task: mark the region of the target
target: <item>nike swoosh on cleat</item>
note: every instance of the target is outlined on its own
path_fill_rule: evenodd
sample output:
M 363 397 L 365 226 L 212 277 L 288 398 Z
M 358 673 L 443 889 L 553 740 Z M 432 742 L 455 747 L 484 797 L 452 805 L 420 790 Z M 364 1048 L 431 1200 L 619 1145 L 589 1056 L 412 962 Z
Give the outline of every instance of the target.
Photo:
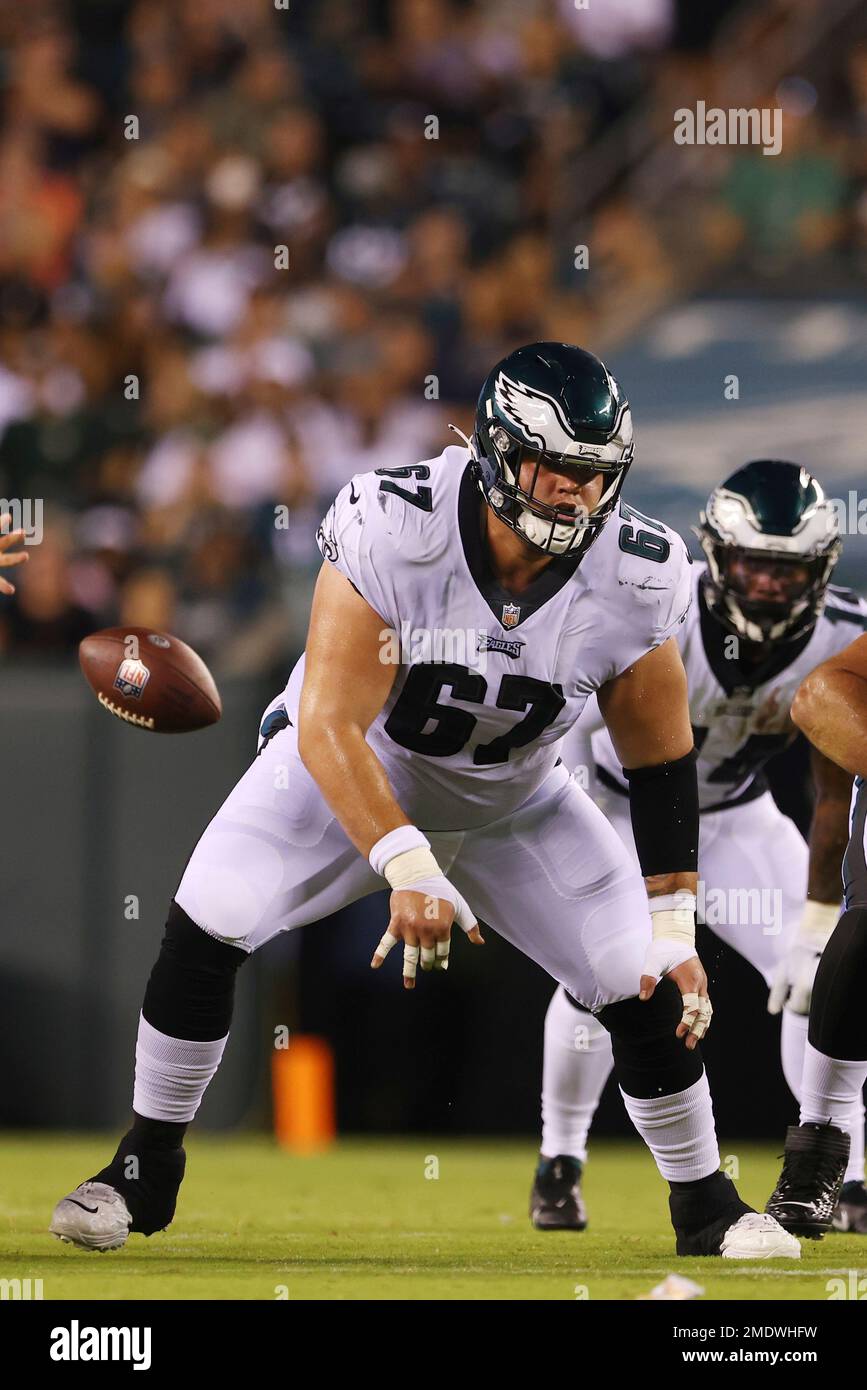
M 99 1208 L 97 1207 L 89 1208 L 76 1199 L 70 1197 L 67 1200 L 78 1206 L 84 1211 L 90 1214 L 98 1214 Z

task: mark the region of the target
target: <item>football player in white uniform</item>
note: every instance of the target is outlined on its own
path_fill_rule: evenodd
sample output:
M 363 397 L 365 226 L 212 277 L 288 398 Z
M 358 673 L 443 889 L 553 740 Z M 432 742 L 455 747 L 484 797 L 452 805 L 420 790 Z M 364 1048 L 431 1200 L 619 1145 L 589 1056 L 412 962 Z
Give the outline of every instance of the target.
M 855 776 L 851 810 L 851 832 L 843 863 L 844 910 L 819 961 L 811 1002 L 808 1035 L 801 1086 L 800 1123 L 787 1131 L 784 1168 L 766 1208 L 790 1230 L 819 1238 L 832 1227 L 842 1231 L 867 1232 L 867 1203 L 848 1179 L 849 1117 L 860 1103 L 867 1074 L 867 1018 L 863 1004 L 867 970 L 867 658 L 867 637 L 861 637 L 816 668 L 800 686 L 792 707 L 793 720 L 824 755 Z
M 319 531 L 324 564 L 314 597 L 306 653 L 264 718 L 258 756 L 208 826 L 187 864 L 170 911 L 162 949 L 147 986 L 138 1035 L 132 1126 L 110 1164 L 57 1205 L 51 1230 L 85 1247 L 116 1248 L 132 1229 L 148 1235 L 171 1221 L 184 1166 L 183 1136 L 219 1063 L 229 1032 L 235 971 L 248 955 L 278 933 L 316 920 L 389 883 L 391 917 L 371 964 L 402 942 L 404 986 L 414 987 L 417 970 L 446 969 L 453 921 L 480 944 L 477 914 L 551 974 L 610 1030 L 627 1110 L 669 1184 L 678 1253 L 747 1258 L 799 1255 L 799 1244 L 770 1217 L 750 1211 L 720 1168 L 709 1089 L 697 1044 L 711 1018 L 706 981 L 694 943 L 698 803 L 692 730 L 676 636 L 691 600 L 691 565 L 681 538 L 620 501 L 633 450 L 631 412 L 617 383 L 598 359 L 571 345 L 544 343 L 517 350 L 492 370 L 481 389 L 473 438 L 422 464 L 356 476 L 341 492 Z M 561 740 L 595 691 L 628 775 L 640 868 L 558 756 Z
M 699 912 L 712 930 L 761 971 L 770 989 L 769 1010 L 782 1013 L 781 1048 L 783 1072 L 794 1095 L 799 1098 L 812 983 L 818 960 L 840 914 L 840 865 L 852 778 L 815 749 L 811 756 L 816 798 L 808 848 L 792 821 L 776 807 L 763 772 L 763 764 L 797 735 L 789 709 L 801 680 L 819 663 L 848 644 L 867 624 L 867 604 L 850 591 L 828 584 L 840 550 L 836 515 L 815 479 L 797 464 L 761 459 L 745 465 L 712 492 L 697 530 L 708 563 L 694 567 L 694 602 L 677 638 L 688 679 L 690 714 L 697 751 L 700 807 Z M 612 1064 L 609 1034 L 559 986 L 546 1016 L 541 1153 L 531 1197 L 531 1219 L 540 1229 L 583 1229 L 587 1222 L 580 1185 L 589 1127 Z M 591 701 L 576 729 L 590 745 L 598 786 L 597 802 L 630 850 L 634 852 L 627 785 L 615 748 Z M 859 1096 L 846 1119 L 852 1145 L 843 1200 L 864 1206 L 864 1110 Z M 580 760 L 575 736 L 563 754 L 571 767 Z

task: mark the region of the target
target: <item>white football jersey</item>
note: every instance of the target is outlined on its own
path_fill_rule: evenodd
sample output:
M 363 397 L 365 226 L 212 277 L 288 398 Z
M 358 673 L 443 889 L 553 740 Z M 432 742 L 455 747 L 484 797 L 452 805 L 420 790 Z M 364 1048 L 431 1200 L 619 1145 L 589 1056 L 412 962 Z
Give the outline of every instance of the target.
M 776 645 L 765 664 L 752 671 L 737 661 L 737 641 L 707 610 L 700 582 L 706 566 L 696 564 L 693 571 L 695 588 L 691 607 L 677 638 L 688 678 L 690 713 L 698 756 L 699 803 L 703 812 L 735 805 L 761 795 L 768 787 L 763 768 L 766 761 L 784 748 L 796 733 L 790 717 L 791 704 L 798 686 L 812 669 L 847 646 L 867 628 L 867 603 L 852 591 L 830 584 L 824 608 L 811 633 L 788 644 Z M 599 779 L 607 786 L 628 790 L 619 759 L 596 711 L 588 709 L 585 720 L 597 726 L 590 741 Z
M 682 538 L 659 522 L 633 511 L 623 500 L 579 565 L 567 556 L 554 558 L 527 591 L 516 597 L 499 586 L 490 569 L 482 536 L 482 499 L 465 447 L 451 445 L 437 458 L 410 467 L 359 474 L 339 493 L 317 536 L 322 554 L 342 572 L 383 620 L 382 659 L 396 661 L 396 678 L 386 705 L 366 736 L 385 766 L 399 805 L 420 828 L 434 831 L 476 828 L 509 814 L 530 797 L 557 763 L 560 742 L 594 691 L 679 630 L 690 603 L 692 564 Z M 295 723 L 304 666 L 302 657 L 286 687 L 285 704 Z

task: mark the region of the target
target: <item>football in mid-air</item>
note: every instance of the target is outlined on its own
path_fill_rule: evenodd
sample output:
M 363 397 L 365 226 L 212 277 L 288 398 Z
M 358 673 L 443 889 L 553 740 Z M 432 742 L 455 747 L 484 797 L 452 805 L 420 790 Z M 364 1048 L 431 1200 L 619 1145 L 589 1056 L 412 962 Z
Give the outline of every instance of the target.
M 159 733 L 183 733 L 201 729 L 217 722 L 222 714 L 221 698 L 210 671 L 195 651 L 177 637 L 137 626 L 107 628 L 91 634 L 79 644 L 79 658 L 82 671 L 102 706 L 118 718 L 136 727 Z

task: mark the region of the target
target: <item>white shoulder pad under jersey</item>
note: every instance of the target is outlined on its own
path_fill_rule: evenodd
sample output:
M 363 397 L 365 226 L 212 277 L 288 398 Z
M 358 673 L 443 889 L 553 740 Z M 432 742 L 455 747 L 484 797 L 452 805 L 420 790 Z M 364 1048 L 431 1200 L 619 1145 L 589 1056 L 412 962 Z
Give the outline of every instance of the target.
M 319 527 L 316 539 L 323 557 L 335 565 L 387 624 L 400 627 L 400 606 L 398 598 L 407 573 L 417 576 L 420 569 L 433 565 L 449 546 L 449 506 L 443 495 L 453 493 L 463 470 L 467 450 L 451 446 L 439 458 L 403 468 L 358 474 L 341 490 Z
M 636 511 L 622 500 L 580 567 L 597 601 L 602 619 L 593 635 L 605 658 L 595 666 L 593 692 L 673 635 L 679 639 L 691 606 L 693 561 L 682 538 L 663 523 Z
M 829 586 L 825 607 L 810 635 L 775 647 L 764 664 L 752 669 L 738 660 L 738 640 L 717 622 L 703 600 L 701 581 L 705 566 L 695 565 L 695 599 L 678 639 L 688 679 L 690 714 L 698 756 L 699 795 L 702 812 L 729 807 L 759 796 L 768 789 L 763 765 L 790 742 L 796 732 L 789 713 L 797 687 L 811 670 L 854 640 L 867 626 L 867 603 L 850 590 Z M 593 756 L 604 784 L 627 790 L 621 767 L 606 731 L 593 733 Z
M 682 539 L 661 524 L 620 505 L 580 563 L 556 557 L 520 596 L 502 589 L 491 571 L 483 531 L 484 505 L 466 449 L 453 445 L 438 458 L 409 468 L 360 475 L 342 490 L 319 531 L 321 553 L 343 573 L 399 639 L 391 648 L 397 669 L 391 695 L 366 736 L 385 765 L 401 808 L 425 830 L 467 829 L 505 817 L 533 793 L 558 762 L 560 742 L 595 690 L 678 630 L 690 601 L 690 565 Z M 287 688 L 287 708 L 296 704 L 301 672 L 297 668 Z

